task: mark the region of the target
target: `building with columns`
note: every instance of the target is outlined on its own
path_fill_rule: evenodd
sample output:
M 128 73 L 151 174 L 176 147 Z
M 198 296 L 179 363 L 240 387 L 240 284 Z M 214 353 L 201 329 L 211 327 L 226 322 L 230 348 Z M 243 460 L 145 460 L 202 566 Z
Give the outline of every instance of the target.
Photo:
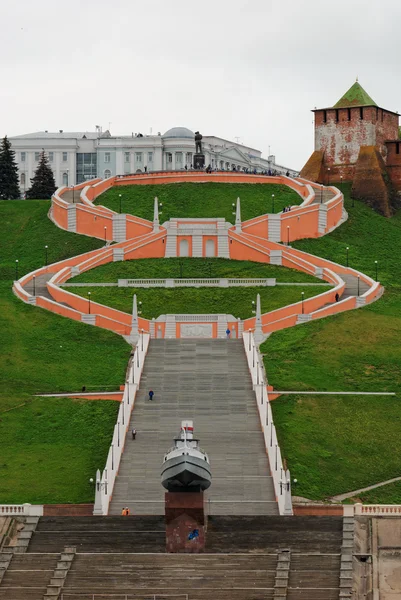
M 108 131 L 102 132 L 99 126 L 96 132 L 51 132 L 47 131 L 27 134 L 9 138 L 15 152 L 19 170 L 21 193 L 30 187 L 30 181 L 37 167 L 40 154 L 43 150 L 47 153 L 57 186 L 78 184 L 96 177 L 106 178 L 116 175 L 165 170 L 191 169 L 195 150 L 194 132 L 184 127 L 174 127 L 163 134 L 151 135 L 143 135 L 139 133 L 128 135 L 114 136 Z M 276 164 L 274 154 L 264 159 L 260 150 L 214 136 L 204 136 L 202 140 L 206 166 L 210 164 L 213 169 L 265 172 L 269 171 L 284 174 L 297 175 L 295 170 Z

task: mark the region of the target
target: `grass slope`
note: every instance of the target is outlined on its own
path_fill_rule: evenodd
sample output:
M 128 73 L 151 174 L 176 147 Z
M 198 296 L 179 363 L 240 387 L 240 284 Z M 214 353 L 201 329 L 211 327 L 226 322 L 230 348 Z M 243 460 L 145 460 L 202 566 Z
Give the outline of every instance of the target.
M 146 318 L 156 318 L 162 314 L 177 314 L 216 313 L 231 314 L 242 319 L 252 317 L 252 301 L 256 301 L 257 292 L 261 297 L 262 312 L 267 312 L 301 300 L 301 290 L 305 293 L 305 299 L 323 292 L 325 288 L 312 286 L 303 287 L 279 287 L 274 287 L 208 288 L 154 289 L 108 287 L 88 288 L 84 287 L 68 288 L 72 292 L 86 298 L 89 290 L 91 294 L 91 300 L 130 313 L 132 312 L 132 304 L 133 294 L 137 294 L 137 299 L 142 302 L 142 316 Z
M 117 387 L 123 381 L 130 348 L 123 339 L 115 334 L 72 321 L 23 303 L 13 295 L 11 288 L 15 273 L 15 258 L 20 260 L 20 275 L 44 264 L 44 244 L 49 245 L 49 263 L 102 246 L 100 241 L 58 230 L 47 218 L 49 201 L 9 201 L 0 203 L 0 234 L 2 242 L 0 298 L 0 325 L 2 336 L 0 370 L 0 502 L 30 502 L 87 501 L 94 491 L 88 488 L 87 479 L 105 461 L 118 407 L 116 402 L 80 402 L 66 399 L 58 400 L 33 398 L 34 394 L 80 389 L 84 385 L 95 388 L 109 386 Z
M 53 399 L 34 399 L 21 409 L 13 410 L 1 415 L 0 503 L 18 503 L 22 502 L 39 503 L 79 503 L 93 501 L 93 489 L 89 482 L 89 478 L 94 476 L 96 469 L 103 466 L 105 462 L 118 409 L 118 402 Z
M 274 194 L 274 212 L 280 212 L 285 206 L 298 204 L 302 203 L 302 198 L 295 192 L 286 186 L 273 184 L 195 183 L 178 183 L 165 185 L 146 185 L 118 186 L 107 191 L 97 199 L 97 203 L 119 212 L 120 194 L 123 213 L 129 213 L 145 219 L 153 220 L 154 198 L 157 197 L 162 204 L 160 219 L 161 224 L 173 217 L 221 217 L 232 223 L 236 220 L 232 213 L 236 210 L 232 205 L 240 196 L 241 202 L 241 216 L 244 221 L 272 211 L 272 194 Z
M 304 240 L 293 244 L 302 250 L 345 264 L 347 245 L 349 249 L 350 265 L 374 277 L 375 271 L 374 260 L 378 261 L 379 278 L 386 288 L 384 296 L 378 301 L 364 308 L 320 320 L 298 327 L 274 333 L 261 347 L 270 383 L 277 389 L 333 391 L 395 391 L 398 395 L 394 399 L 346 397 L 333 402 L 332 398 L 280 398 L 272 404 L 279 438 L 293 476 L 299 480 L 297 494 L 315 499 L 327 497 L 329 484 L 331 494 L 339 494 L 399 475 L 399 461 L 393 460 L 399 446 L 399 435 L 393 425 L 398 422 L 401 411 L 400 398 L 401 384 L 401 282 L 398 255 L 395 249 L 401 247 L 401 211 L 388 221 L 357 200 L 354 208 L 347 193 L 346 208 L 349 213 L 348 221 L 331 234 L 317 240 Z M 304 430 L 306 414 L 310 420 L 310 429 Z M 333 432 L 333 423 L 341 421 L 342 425 Z M 315 412 L 306 408 L 312 404 L 317 408 Z M 351 435 L 346 434 L 353 425 L 355 429 Z M 331 456 L 325 456 L 326 449 Z
M 401 480 L 393 483 L 359 494 L 355 500 L 359 500 L 366 504 L 372 504 L 376 503 L 385 504 L 401 504 Z
M 275 400 L 272 404 L 275 422 L 279 432 L 280 447 L 287 460 L 292 477 L 298 480 L 294 494 L 317 500 L 364 487 L 400 475 L 400 466 L 401 438 L 399 434 L 401 423 L 401 415 L 399 399 L 392 397 L 373 398 L 357 396 L 332 396 L 328 397 L 304 396 L 286 396 Z M 385 494 L 383 487 L 383 499 Z
M 15 277 L 15 260 L 19 260 L 19 277 L 45 264 L 45 245 L 48 245 L 48 262 L 51 263 L 101 247 L 105 244 L 99 240 L 80 235 L 76 235 L 62 230 L 55 226 L 50 220 L 47 215 L 50 208 L 50 201 L 42 200 L 30 200 L 28 201 L 0 201 L 0 225 L 1 247 L 0 279 L 12 282 Z
M 241 261 L 219 258 L 162 258 L 160 259 L 143 259 L 110 263 L 90 270 L 71 279 L 70 283 L 83 282 L 87 283 L 96 282 L 100 283 L 107 282 L 117 282 L 118 278 L 139 279 L 146 278 L 150 279 L 159 278 L 180 278 L 181 274 L 185 278 L 273 278 L 281 282 L 301 282 L 315 283 L 322 282 L 313 276 L 291 269 L 279 266 L 247 261 Z

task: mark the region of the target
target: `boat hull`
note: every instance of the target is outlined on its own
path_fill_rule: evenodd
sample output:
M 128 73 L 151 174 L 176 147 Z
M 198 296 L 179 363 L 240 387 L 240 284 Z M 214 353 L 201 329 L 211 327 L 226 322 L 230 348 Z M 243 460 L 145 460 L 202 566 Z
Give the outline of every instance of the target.
M 201 458 L 189 454 L 181 455 L 169 458 L 163 463 L 161 475 L 161 484 L 170 492 L 195 492 L 207 490 L 211 484 L 211 474 L 209 462 Z

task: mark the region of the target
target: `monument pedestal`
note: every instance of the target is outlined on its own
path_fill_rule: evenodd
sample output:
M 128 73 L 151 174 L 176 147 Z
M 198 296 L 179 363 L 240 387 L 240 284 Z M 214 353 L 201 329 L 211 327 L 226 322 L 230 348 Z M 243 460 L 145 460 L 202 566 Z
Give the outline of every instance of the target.
M 205 547 L 205 528 L 204 497 L 203 492 L 165 492 L 165 499 L 166 546 L 166 552 L 173 553 L 199 553 L 204 551 Z
M 193 161 L 193 166 L 195 170 L 204 169 L 205 167 L 205 155 L 203 154 L 194 154 Z

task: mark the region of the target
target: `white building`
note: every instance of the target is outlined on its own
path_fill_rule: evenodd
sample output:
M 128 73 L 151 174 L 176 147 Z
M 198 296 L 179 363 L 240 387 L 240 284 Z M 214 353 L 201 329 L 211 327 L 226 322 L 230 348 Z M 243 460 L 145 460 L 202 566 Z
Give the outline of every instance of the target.
M 20 186 L 23 193 L 30 187 L 30 181 L 37 167 L 40 154 L 43 150 L 47 153 L 55 177 L 56 185 L 73 185 L 97 177 L 106 178 L 111 176 L 149 171 L 191 169 L 195 150 L 194 133 L 185 127 L 172 128 L 162 135 L 143 135 L 138 133 L 127 136 L 112 136 L 109 131 L 103 132 L 99 126 L 97 132 L 65 132 L 61 130 L 57 133 L 45 131 L 17 136 L 9 138 L 15 152 L 20 176 Z M 210 164 L 213 169 L 249 171 L 287 173 L 297 175 L 296 171 L 276 164 L 274 155 L 264 159 L 259 150 L 214 136 L 204 136 L 202 140 L 206 166 Z

